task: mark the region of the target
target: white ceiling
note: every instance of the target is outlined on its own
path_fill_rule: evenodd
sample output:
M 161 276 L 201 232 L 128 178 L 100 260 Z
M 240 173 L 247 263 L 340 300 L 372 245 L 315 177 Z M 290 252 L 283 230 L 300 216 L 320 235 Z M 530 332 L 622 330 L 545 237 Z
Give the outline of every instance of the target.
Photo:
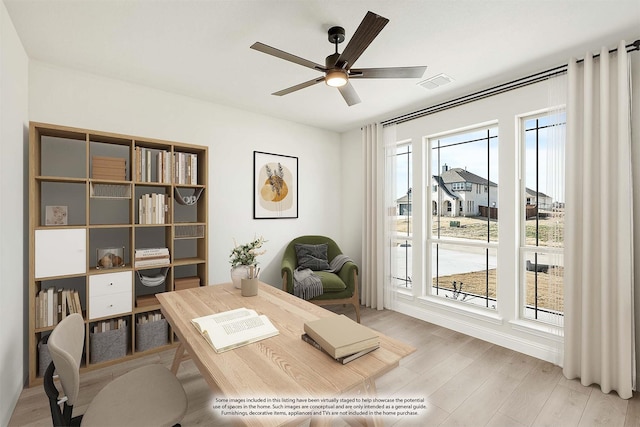
M 3 0 L 29 57 L 36 60 L 106 76 L 339 132 L 357 128 L 366 123 L 390 118 L 565 63 L 571 56 L 582 57 L 586 51 L 597 51 L 603 45 L 613 49 L 621 38 L 629 43 L 640 37 L 640 0 L 386 0 L 197 0 Z M 352 84 L 363 101 L 349 108 L 336 89 L 319 84 L 282 97 L 272 97 L 271 93 L 320 76 L 319 72 L 249 49 L 257 41 L 321 64 L 334 49 L 327 39 L 327 28 L 338 25 L 346 29 L 346 42 L 340 45 L 341 52 L 368 10 L 390 19 L 389 23 L 354 65 L 358 68 L 428 65 L 422 79 L 353 80 Z M 448 85 L 429 91 L 416 84 L 423 80 L 443 72 L 455 80 Z

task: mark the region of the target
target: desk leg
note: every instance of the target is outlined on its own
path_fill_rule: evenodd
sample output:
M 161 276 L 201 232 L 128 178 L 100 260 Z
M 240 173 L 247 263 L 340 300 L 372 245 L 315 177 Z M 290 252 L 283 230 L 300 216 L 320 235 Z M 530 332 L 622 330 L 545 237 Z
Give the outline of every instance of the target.
M 377 391 L 375 383 L 375 379 L 369 378 L 364 382 L 363 386 L 364 390 L 364 394 L 368 397 L 377 397 Z M 365 422 L 367 426 L 384 427 L 384 422 L 380 416 L 371 416 L 365 418 Z
M 333 417 L 329 416 L 324 416 L 326 417 L 312 417 L 309 424 L 309 427 L 327 427 L 332 425 Z
M 367 426 L 384 427 L 384 423 L 381 417 L 377 416 L 357 417 L 350 416 L 352 417 L 343 417 L 344 421 L 351 426 Z M 377 390 L 375 384 L 375 379 L 369 378 L 354 390 L 358 395 L 369 397 L 377 397 Z M 309 427 L 315 427 L 332 426 L 332 417 L 312 417 L 310 422 Z
M 351 426 L 367 426 L 384 427 L 384 423 L 381 416 L 373 416 L 360 417 L 362 416 L 354 417 L 345 417 L 344 421 Z M 374 378 L 370 378 L 365 381 L 355 390 L 358 395 L 370 398 L 377 397 L 377 391 Z
M 185 348 L 183 343 L 181 342 L 176 350 L 176 351 L 173 362 L 171 368 L 171 372 L 175 375 L 177 375 L 177 372 L 185 354 Z

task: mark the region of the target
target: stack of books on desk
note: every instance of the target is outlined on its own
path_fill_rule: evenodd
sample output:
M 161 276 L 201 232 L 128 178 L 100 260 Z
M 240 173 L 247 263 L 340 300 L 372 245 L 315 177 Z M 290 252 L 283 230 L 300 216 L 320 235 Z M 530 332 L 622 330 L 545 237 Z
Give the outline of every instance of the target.
M 135 268 L 144 268 L 167 265 L 170 264 L 170 257 L 168 248 L 155 248 L 135 249 Z
M 378 334 L 373 330 L 355 322 L 344 315 L 337 315 L 306 322 L 304 325 L 305 334 L 302 335 L 302 339 L 306 342 L 323 351 L 336 360 L 343 364 L 347 363 L 375 350 L 379 347 L 380 342 Z

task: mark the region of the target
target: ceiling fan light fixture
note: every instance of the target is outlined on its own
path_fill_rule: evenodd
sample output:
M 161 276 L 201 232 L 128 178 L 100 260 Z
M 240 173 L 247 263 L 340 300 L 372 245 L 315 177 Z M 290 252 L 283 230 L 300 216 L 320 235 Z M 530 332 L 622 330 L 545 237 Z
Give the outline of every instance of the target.
M 335 87 L 341 87 L 347 84 L 348 80 L 347 73 L 343 70 L 337 69 L 329 70 L 326 74 L 325 78 L 325 82 L 328 86 Z

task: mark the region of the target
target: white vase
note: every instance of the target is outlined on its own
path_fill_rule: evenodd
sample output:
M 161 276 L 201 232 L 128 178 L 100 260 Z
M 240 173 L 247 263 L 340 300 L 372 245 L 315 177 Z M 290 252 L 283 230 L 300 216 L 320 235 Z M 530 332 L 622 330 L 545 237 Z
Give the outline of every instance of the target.
M 235 288 L 240 289 L 241 287 L 241 279 L 249 279 L 250 266 L 246 265 L 241 265 L 231 268 L 231 278 Z

